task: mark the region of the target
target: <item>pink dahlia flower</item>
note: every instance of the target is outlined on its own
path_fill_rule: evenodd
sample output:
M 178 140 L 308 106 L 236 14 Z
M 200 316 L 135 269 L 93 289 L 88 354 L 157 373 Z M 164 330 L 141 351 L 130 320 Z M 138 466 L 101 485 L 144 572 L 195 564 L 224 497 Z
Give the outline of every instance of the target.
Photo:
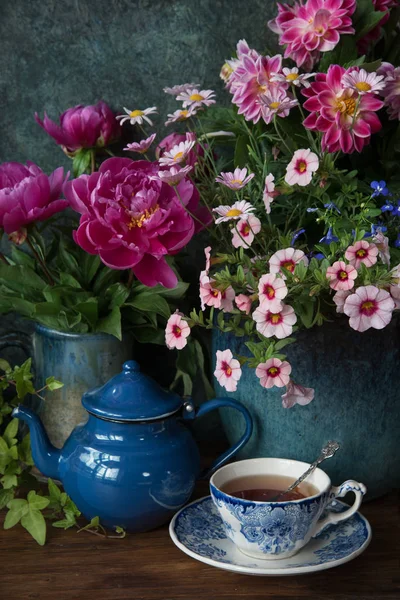
M 156 148 L 156 158 L 159 159 L 163 157 L 165 153 L 169 152 L 181 143 L 186 142 L 196 141 L 195 135 L 190 133 L 184 134 L 172 133 L 163 138 Z M 199 158 L 204 156 L 204 149 L 197 143 L 190 151 L 186 157 L 186 164 L 193 167 L 197 163 Z
M 278 387 L 283 387 L 289 384 L 291 369 L 291 365 L 286 361 L 282 361 L 277 358 L 270 358 L 265 362 L 258 365 L 256 369 L 256 375 L 260 380 L 260 385 L 268 389 L 275 386 Z
M 274 312 L 272 312 L 265 307 L 265 305 L 261 305 L 253 312 L 253 319 L 256 323 L 256 328 L 264 337 L 269 338 L 274 336 L 278 339 L 283 339 L 291 335 L 293 328 L 293 326 L 298 319 L 292 306 L 282 304 L 280 308 Z
M 329 283 L 330 287 L 336 291 L 343 290 L 343 291 L 352 289 L 354 286 L 354 281 L 357 277 L 358 273 L 355 267 L 347 264 L 343 261 L 335 261 L 332 266 L 328 267 L 326 274 L 327 279 L 329 279 Z
M 310 403 L 314 398 L 315 392 L 313 388 L 307 388 L 300 385 L 294 383 L 291 379 L 287 385 L 286 392 L 282 396 L 282 404 L 284 408 L 292 408 L 296 404 L 304 406 Z
M 120 133 L 117 121 L 113 112 L 105 102 L 101 101 L 94 105 L 86 106 L 80 105 L 70 108 L 60 115 L 60 125 L 54 123 L 45 113 L 42 121 L 35 112 L 35 119 L 40 126 L 67 152 L 75 152 L 81 148 L 102 147 L 107 145 L 112 141 L 119 138 Z
M 244 294 L 240 294 L 235 297 L 235 303 L 238 309 L 243 312 L 247 315 L 250 313 L 251 309 L 252 301 L 250 297 Z
M 340 35 L 347 34 L 354 34 L 351 16 L 354 12 L 356 7 L 356 0 L 309 0 L 303 4 L 296 1 L 293 6 L 277 4 L 279 13 L 277 18 L 269 22 L 269 27 L 276 33 L 280 35 L 279 44 L 286 45 L 285 58 L 291 57 L 296 63 L 298 67 L 302 66 L 310 70 L 320 57 L 320 53 L 332 50 L 340 40 Z
M 371 94 L 359 95 L 358 91 L 346 87 L 346 78 L 343 83 L 344 75 L 351 72 L 351 68 L 347 70 L 338 65 L 331 65 L 326 73 L 318 73 L 310 88 L 305 89 L 301 92 L 308 98 L 304 104 L 304 108 L 312 113 L 302 122 L 307 129 L 315 130 L 323 133 L 322 142 L 322 149 L 332 153 L 341 149 L 344 153 L 361 152 L 365 145 L 369 143 L 371 135 L 380 130 L 382 126 L 378 117 L 375 113 L 383 106 L 383 102 Z
M 308 259 L 305 255 L 303 251 L 299 250 L 290 247 L 278 251 L 271 256 L 269 260 L 270 270 L 271 273 L 281 273 L 281 277 L 286 280 L 286 277 L 281 270 L 283 268 L 292 273 L 294 272 L 296 264 L 301 261 L 306 265 L 308 265 Z
M 385 85 L 382 94 L 387 111 L 390 120 L 400 120 L 400 67 L 395 68 L 387 62 L 382 64 L 386 66 L 384 72 L 386 76 Z
M 318 156 L 309 149 L 300 149 L 295 151 L 291 160 L 286 169 L 285 182 L 292 186 L 296 184 L 300 186 L 306 186 L 311 182 L 314 172 L 318 170 L 319 166 L 319 161 Z
M 159 164 L 146 161 L 134 161 L 128 158 L 110 158 L 102 163 L 99 170 L 91 175 L 82 175 L 64 186 L 64 193 L 71 207 L 81 215 L 79 228 L 74 234 L 74 241 L 90 254 L 98 254 L 105 265 L 115 269 L 132 269 L 137 278 L 145 285 L 152 287 L 158 284 L 171 288 L 175 287 L 177 280 L 175 273 L 165 260 L 165 256 L 175 254 L 190 241 L 195 231 L 193 219 L 185 209 L 196 213 L 200 196 L 190 180 L 182 180 L 177 187 L 181 201 L 172 187 L 162 182 L 158 176 Z
M 228 392 L 236 391 L 238 382 L 241 378 L 242 372 L 239 361 L 233 358 L 232 351 L 228 349 L 224 351 L 217 351 L 216 353 L 217 361 L 214 375 L 218 381 L 219 385 L 225 388 Z
M 168 319 L 165 331 L 165 341 L 168 348 L 171 349 L 175 348 L 179 350 L 183 348 L 187 345 L 187 338 L 190 334 L 191 329 L 187 323 L 183 318 L 183 313 L 176 312 Z
M 232 229 L 232 245 L 236 248 L 241 247 L 245 248 L 249 248 L 254 240 L 255 235 L 261 231 L 261 221 L 254 215 L 250 214 L 247 219 L 239 220 Z
M 365 240 L 361 240 L 356 242 L 353 246 L 348 247 L 345 253 L 345 258 L 349 261 L 350 265 L 353 265 L 357 270 L 360 266 L 362 262 L 366 267 L 370 267 L 374 265 L 377 261 L 377 256 L 379 251 L 376 245 Z
M 26 166 L 16 162 L 7 162 L 0 165 L 0 226 L 8 235 L 18 231 L 23 236 L 22 228 L 36 221 L 43 221 L 66 208 L 68 204 L 67 200 L 60 199 L 63 183 L 68 178 L 69 172 L 65 178 L 63 167 L 58 168 L 48 177 L 40 168 L 32 162 L 28 162 Z
M 244 80 L 247 74 L 248 67 L 245 66 L 245 58 L 247 63 L 249 61 L 255 62 L 261 55 L 255 50 L 250 48 L 244 39 L 237 42 L 236 51 L 237 57 L 227 60 L 223 68 L 226 67 L 223 74 L 221 69 L 220 77 L 225 80 L 227 89 L 232 93 L 234 93 L 235 88 Z
M 267 274 L 262 276 L 259 280 L 258 288 L 260 305 L 262 308 L 274 313 L 282 310 L 282 300 L 287 296 L 288 290 L 284 280 L 280 277 L 274 274 Z
M 360 332 L 364 332 L 370 328 L 383 329 L 391 320 L 393 311 L 395 307 L 395 303 L 390 294 L 386 290 L 380 289 L 372 285 L 368 285 L 359 288 L 345 300 L 344 309 L 344 313 L 350 317 L 349 322 L 350 327 Z

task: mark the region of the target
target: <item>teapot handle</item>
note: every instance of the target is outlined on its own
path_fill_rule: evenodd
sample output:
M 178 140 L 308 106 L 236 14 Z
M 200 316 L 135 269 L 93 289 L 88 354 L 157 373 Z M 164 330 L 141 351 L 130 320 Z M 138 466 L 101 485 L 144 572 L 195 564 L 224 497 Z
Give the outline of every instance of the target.
M 245 431 L 240 440 L 223 453 L 213 462 L 211 466 L 200 474 L 200 479 L 208 478 L 212 473 L 231 458 L 247 443 L 251 436 L 253 429 L 253 421 L 247 409 L 242 404 L 237 401 L 226 398 L 217 398 L 204 403 L 195 413 L 195 418 L 199 417 L 215 409 L 227 407 L 236 409 L 243 415 L 245 422 Z

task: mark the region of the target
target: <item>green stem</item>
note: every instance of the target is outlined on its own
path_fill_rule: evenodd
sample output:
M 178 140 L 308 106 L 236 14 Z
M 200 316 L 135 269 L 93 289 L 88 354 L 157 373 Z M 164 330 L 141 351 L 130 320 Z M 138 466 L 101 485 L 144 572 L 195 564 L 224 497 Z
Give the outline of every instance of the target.
M 289 148 L 280 132 L 277 122 L 277 117 L 275 113 L 273 121 L 276 133 L 277 133 L 278 137 L 286 149 L 289 153 L 291 155 L 293 154 L 292 150 Z
M 9 264 L 3 253 L 0 252 L 0 262 L 1 260 L 4 264 L 8 265 Z
M 176 185 L 173 186 L 173 187 L 180 203 L 186 212 L 196 221 L 205 229 L 210 232 L 211 232 L 208 226 L 207 226 L 198 218 L 185 206 L 179 193 L 178 189 Z
M 27 236 L 26 240 L 25 240 L 42 269 L 48 280 L 48 281 L 52 287 L 55 283 L 55 282 L 44 261 L 43 261 L 38 253 L 34 247 L 28 236 Z
M 127 288 L 130 289 L 131 289 L 134 279 L 134 274 L 132 268 L 129 272 L 127 284 Z

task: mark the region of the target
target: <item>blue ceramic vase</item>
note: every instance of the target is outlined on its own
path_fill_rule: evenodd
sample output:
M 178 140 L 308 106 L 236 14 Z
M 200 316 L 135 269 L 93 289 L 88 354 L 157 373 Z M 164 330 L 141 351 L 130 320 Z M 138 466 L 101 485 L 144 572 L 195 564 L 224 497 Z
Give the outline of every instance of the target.
M 295 382 L 315 389 L 315 398 L 309 405 L 283 409 L 280 397 L 286 388 L 274 388 L 267 390 L 261 387 L 253 369 L 244 368 L 237 391 L 231 395 L 248 408 L 254 423 L 254 433 L 248 445 L 240 452 L 240 458 L 269 457 L 281 457 L 311 462 L 317 457 L 324 443 L 331 439 L 338 440 L 342 448 L 323 467 L 335 484 L 350 478 L 363 482 L 368 488 L 367 499 L 379 496 L 400 485 L 400 341 L 399 322 L 395 320 L 381 332 L 371 329 L 361 334 L 349 328 L 348 319 L 340 317 L 334 321 L 297 334 L 297 342 L 285 348 Z M 214 333 L 213 350 L 231 349 L 234 354 L 249 355 L 243 339 L 230 334 Z M 220 414 L 228 439 L 234 439 L 237 434 L 236 416 L 227 410 Z M 217 393 L 223 390 L 216 384 Z
M 236 401 L 228 399 L 217 399 L 205 403 L 196 411 L 192 403 L 160 388 L 156 382 L 140 372 L 138 364 L 134 361 L 124 363 L 123 371 L 101 387 L 84 394 L 82 403 L 89 416 L 88 421 L 75 428 L 61 450 L 52 445 L 38 416 L 29 408 L 21 405 L 13 411 L 13 416 L 25 422 L 30 428 L 32 454 L 35 464 L 44 475 L 61 480 L 65 490 L 80 510 L 89 520 L 98 515 L 103 525 L 112 528 L 119 526 L 130 531 L 144 531 L 157 527 L 170 519 L 173 514 L 190 499 L 196 479 L 201 475 L 199 450 L 186 423 L 215 409 L 230 407 L 243 415 L 238 440 L 212 464 L 205 476 L 226 462 L 249 440 L 252 430 L 252 422 L 247 410 Z

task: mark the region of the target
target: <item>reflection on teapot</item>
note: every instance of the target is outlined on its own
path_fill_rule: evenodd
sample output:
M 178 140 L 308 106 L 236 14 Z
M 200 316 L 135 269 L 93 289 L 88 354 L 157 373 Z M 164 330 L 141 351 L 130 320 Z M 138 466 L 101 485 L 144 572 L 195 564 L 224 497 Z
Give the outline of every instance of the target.
M 61 480 L 66 491 L 88 520 L 98 515 L 103 525 L 109 527 L 120 526 L 129 531 L 146 531 L 162 525 L 182 506 L 190 499 L 196 479 L 200 476 L 200 458 L 197 446 L 185 423 L 216 408 L 231 407 L 242 413 L 245 421 L 245 432 L 239 441 L 216 460 L 204 476 L 210 474 L 235 454 L 251 438 L 252 422 L 248 412 L 239 402 L 228 399 L 216 399 L 205 403 L 196 411 L 191 401 L 184 401 L 177 395 L 163 390 L 151 379 L 141 373 L 136 361 L 127 361 L 123 367 L 123 371 L 101 387 L 84 394 L 82 402 L 89 415 L 88 421 L 75 428 L 61 450 L 52 446 L 40 420 L 33 411 L 23 406 L 16 407 L 12 415 L 24 421 L 30 426 L 32 454 L 35 464 L 44 475 Z

